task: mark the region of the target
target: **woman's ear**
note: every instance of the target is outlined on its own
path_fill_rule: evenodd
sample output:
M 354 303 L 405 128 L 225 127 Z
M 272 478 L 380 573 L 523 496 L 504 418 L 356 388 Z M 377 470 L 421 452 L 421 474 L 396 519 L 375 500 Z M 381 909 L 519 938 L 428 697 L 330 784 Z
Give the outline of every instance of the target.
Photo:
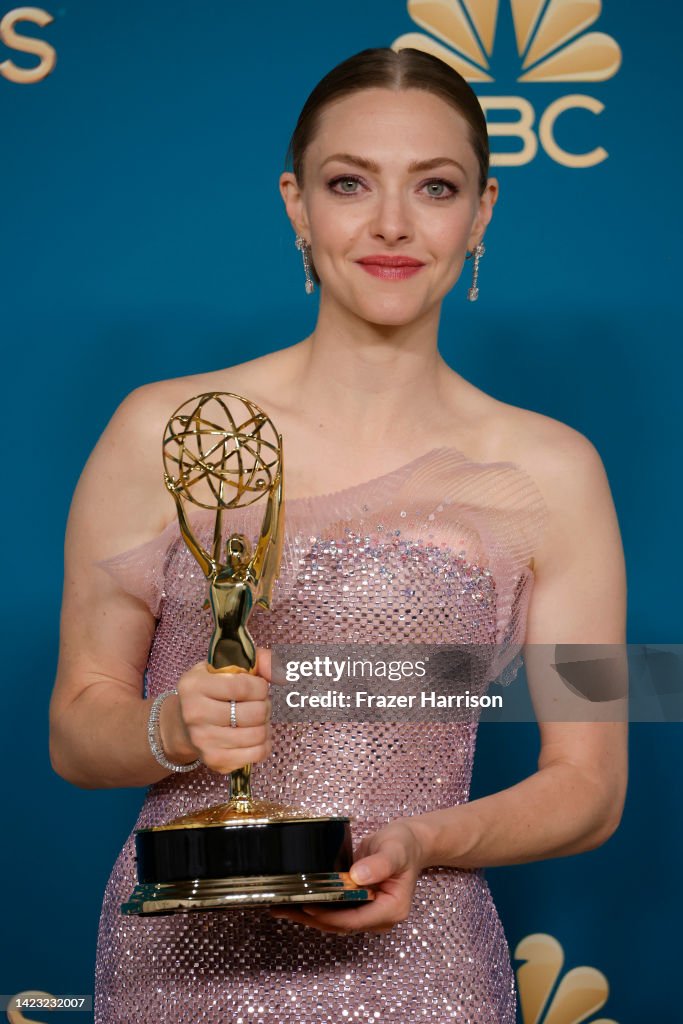
M 499 195 L 499 184 L 497 179 L 493 178 L 488 178 L 486 187 L 479 200 L 479 205 L 468 240 L 468 249 L 472 250 L 482 239 L 486 229 L 492 217 L 494 207 Z
M 303 200 L 303 194 L 293 173 L 284 171 L 279 180 L 279 187 L 286 209 L 287 214 L 297 235 L 302 235 L 308 239 L 308 221 Z

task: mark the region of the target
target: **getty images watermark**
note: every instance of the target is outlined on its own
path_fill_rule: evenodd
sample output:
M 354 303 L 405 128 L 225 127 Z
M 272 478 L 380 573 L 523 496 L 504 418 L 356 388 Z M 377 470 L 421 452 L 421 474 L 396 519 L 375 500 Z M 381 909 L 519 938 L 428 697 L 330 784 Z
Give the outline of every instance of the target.
M 497 722 L 542 721 L 683 721 L 683 645 L 593 644 L 556 645 L 432 644 L 277 644 L 272 647 L 272 717 L 275 722 L 386 721 Z
M 503 696 L 472 693 L 468 690 L 460 693 L 446 693 L 431 689 L 420 689 L 416 692 L 393 692 L 390 688 L 393 683 L 405 684 L 406 680 L 424 680 L 428 675 L 429 655 L 419 660 L 357 657 L 336 658 L 315 654 L 312 659 L 288 659 L 284 665 L 286 683 L 299 683 L 303 680 L 331 681 L 335 684 L 348 683 L 349 679 L 364 681 L 368 679 L 373 685 L 373 689 L 365 689 L 361 687 L 305 690 L 293 688 L 286 691 L 284 700 L 288 708 L 298 710 L 306 707 L 326 709 L 330 708 L 372 710 L 412 709 L 416 708 L 445 709 L 503 707 Z

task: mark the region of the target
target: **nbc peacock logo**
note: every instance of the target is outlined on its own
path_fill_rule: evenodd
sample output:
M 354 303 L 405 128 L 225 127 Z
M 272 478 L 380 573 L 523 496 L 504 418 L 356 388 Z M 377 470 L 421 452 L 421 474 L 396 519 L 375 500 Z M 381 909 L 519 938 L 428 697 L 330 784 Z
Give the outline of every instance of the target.
M 526 83 L 600 82 L 613 77 L 619 69 L 622 59 L 621 48 L 610 35 L 599 31 L 588 31 L 602 12 L 601 0 L 509 0 L 519 64 L 517 82 Z M 491 64 L 499 14 L 499 0 L 408 0 L 407 9 L 411 19 L 426 32 L 409 32 L 398 37 L 391 45 L 394 50 L 409 47 L 423 50 L 446 62 L 472 83 L 490 84 L 495 81 Z M 491 166 L 519 166 L 531 162 L 538 152 L 539 142 L 550 158 L 566 167 L 579 168 L 592 167 L 606 159 L 608 154 L 602 145 L 587 152 L 571 152 L 559 145 L 555 137 L 555 122 L 564 111 L 578 108 L 596 115 L 602 112 L 604 104 L 593 96 L 575 93 L 562 96 L 550 104 L 537 120 L 535 107 L 527 97 L 478 95 L 488 121 L 490 137 L 513 137 L 521 141 L 523 147 L 515 152 L 495 152 L 492 147 Z M 489 115 L 494 110 L 517 111 L 518 120 L 495 122 Z
M 516 971 L 523 1024 L 616 1024 L 615 1020 L 604 1018 L 587 1020 L 603 1008 L 609 995 L 609 985 L 604 975 L 595 968 L 581 966 L 571 969 L 562 976 L 564 957 L 562 946 L 554 937 L 546 934 L 532 934 L 521 940 L 514 951 L 514 958 L 525 962 Z

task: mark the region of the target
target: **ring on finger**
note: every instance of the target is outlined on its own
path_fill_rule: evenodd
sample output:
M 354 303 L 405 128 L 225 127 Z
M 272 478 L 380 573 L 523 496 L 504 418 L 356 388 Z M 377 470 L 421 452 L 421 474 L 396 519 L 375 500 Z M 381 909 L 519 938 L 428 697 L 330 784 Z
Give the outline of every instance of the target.
M 230 704 L 230 725 L 233 729 L 237 727 L 236 706 L 236 701 L 231 699 Z

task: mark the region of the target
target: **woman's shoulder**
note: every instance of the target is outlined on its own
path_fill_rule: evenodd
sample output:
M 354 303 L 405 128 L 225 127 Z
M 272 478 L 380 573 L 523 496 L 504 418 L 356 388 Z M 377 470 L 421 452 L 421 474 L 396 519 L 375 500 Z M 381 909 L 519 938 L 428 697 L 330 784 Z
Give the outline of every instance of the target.
M 499 403 L 502 407 L 499 411 L 502 458 L 515 462 L 534 477 L 550 505 L 564 502 L 567 496 L 579 486 L 587 487 L 605 472 L 603 462 L 595 444 L 588 436 L 567 423 L 536 411 Z
M 593 442 L 584 434 L 567 423 L 529 408 L 510 404 L 498 399 L 455 375 L 448 409 L 456 447 L 460 447 L 475 460 L 483 462 L 509 462 L 524 470 L 537 481 L 540 488 L 555 493 L 564 481 L 580 474 L 594 474 L 602 470 L 602 460 Z
M 498 438 L 496 461 L 506 462 L 522 471 L 525 483 L 521 490 L 532 495 L 535 510 L 539 508 L 540 538 L 535 539 L 533 565 L 535 573 L 550 565 L 561 564 L 578 545 L 599 542 L 603 556 L 610 545 L 616 550 L 619 544 L 614 504 L 606 471 L 601 457 L 593 441 L 583 433 L 565 422 L 532 410 L 496 402 L 491 436 Z
M 194 397 L 211 392 L 230 391 L 252 396 L 245 363 L 219 371 L 178 377 L 142 384 L 128 393 L 116 408 L 92 452 L 81 475 L 74 499 L 76 510 L 83 504 L 90 509 L 99 494 L 109 494 L 107 508 L 116 508 L 118 516 L 137 522 L 139 535 L 156 536 L 175 518 L 162 476 L 162 444 L 168 422 L 178 408 Z
M 583 459 L 600 458 L 595 445 L 585 434 L 565 422 L 533 410 L 496 401 L 496 414 L 498 424 L 497 434 L 503 451 L 516 456 L 541 473 L 551 472 L 562 465 Z
M 582 537 L 585 545 L 588 536 L 601 538 L 604 550 L 610 543 L 617 547 L 619 542 L 615 507 L 605 466 L 595 443 L 581 431 L 562 421 L 528 409 L 508 406 L 499 411 L 507 430 L 501 458 L 511 461 L 525 471 L 534 482 L 544 501 L 547 518 L 542 542 L 536 553 L 537 564 L 550 563 L 561 553 L 563 557 Z
M 144 383 L 132 390 L 121 403 L 116 412 L 120 420 L 128 426 L 149 427 L 155 429 L 164 424 L 179 406 L 195 397 L 214 392 L 235 393 L 258 402 L 264 383 L 277 378 L 279 373 L 285 370 L 285 348 L 216 370 Z
M 277 352 L 215 371 L 159 380 L 142 384 L 128 393 L 115 410 L 93 453 L 101 467 L 108 473 L 111 462 L 126 464 L 128 474 L 138 477 L 141 481 L 156 480 L 162 440 L 169 420 L 180 407 L 195 398 L 211 393 L 234 393 L 260 405 L 263 399 L 263 382 L 278 380 Z

